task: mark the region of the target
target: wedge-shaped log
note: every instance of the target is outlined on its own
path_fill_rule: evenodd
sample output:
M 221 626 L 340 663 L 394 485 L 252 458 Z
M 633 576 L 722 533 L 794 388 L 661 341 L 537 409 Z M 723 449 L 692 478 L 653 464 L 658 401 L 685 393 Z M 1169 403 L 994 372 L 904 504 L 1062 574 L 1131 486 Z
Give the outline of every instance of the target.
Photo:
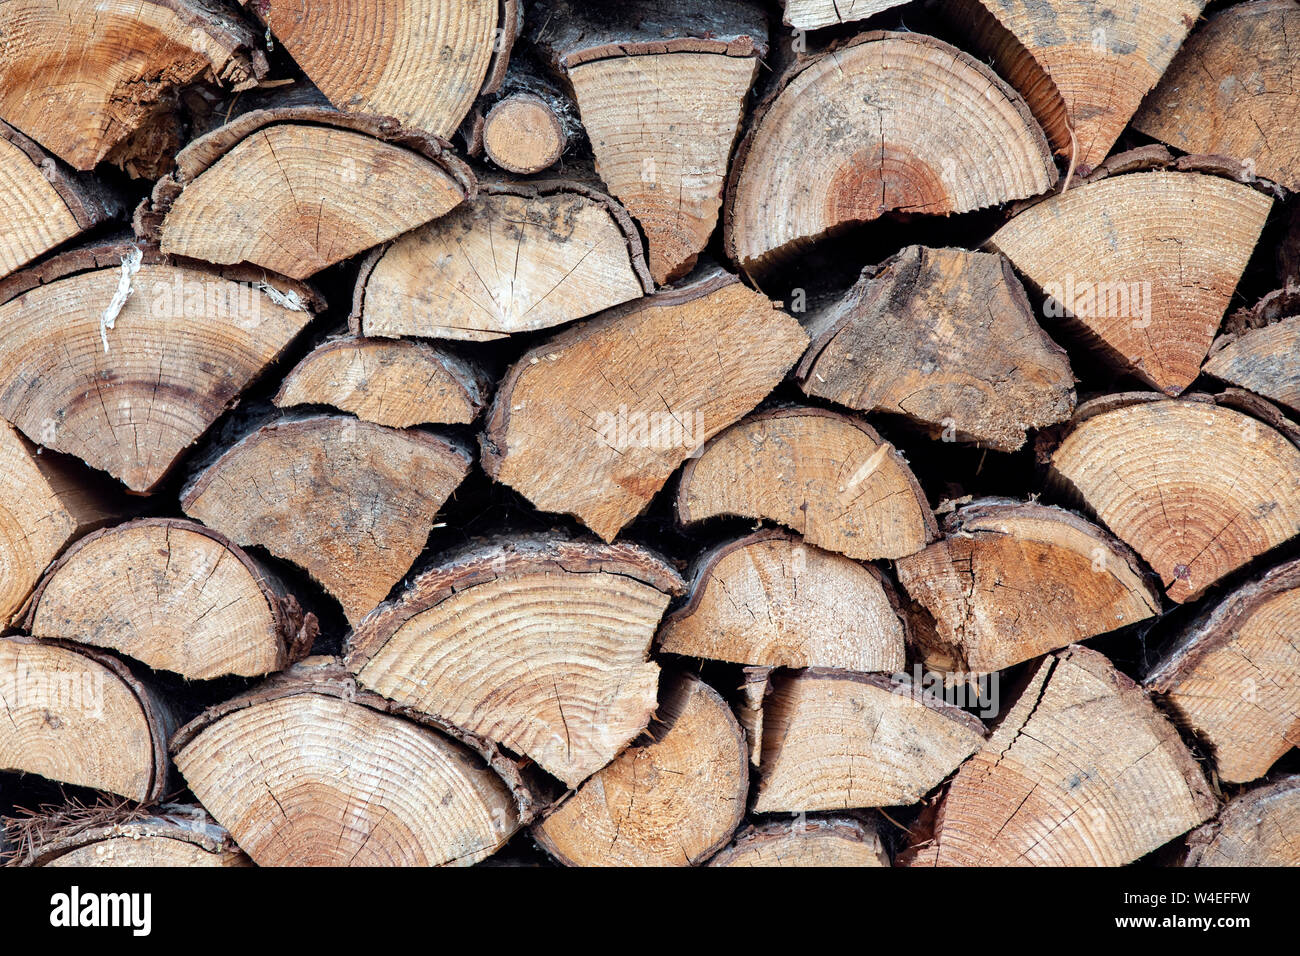
M 142 173 L 154 178 L 159 153 L 171 154 L 179 144 L 177 90 L 203 79 L 216 79 L 239 88 L 265 76 L 268 67 L 254 31 L 231 11 L 203 0 L 71 0 L 54 5 L 42 0 L 9 0 L 0 11 L 0 34 L 5 35 L 5 82 L 0 89 L 0 116 L 77 169 L 89 170 L 102 160 L 144 163 Z
M 774 676 L 772 688 L 764 702 L 764 728 L 759 786 L 753 809 L 757 812 L 799 812 L 915 804 L 983 743 L 986 729 L 980 720 L 900 678 L 812 668 L 796 674 Z
M 1271 427 L 1250 416 L 1201 398 L 1172 400 L 1141 392 L 1099 398 L 1080 406 L 1072 426 L 1049 460 L 1050 478 L 1081 499 L 1110 530 L 1142 556 L 1162 580 L 1166 596 L 1179 603 L 1194 599 L 1226 574 L 1300 532 L 1300 450 Z
M 1134 554 L 1104 530 L 1063 509 L 1007 499 L 983 499 L 964 506 L 944 519 L 945 538 L 930 547 L 897 563 L 899 582 L 933 619 L 936 634 L 928 640 L 924 628 L 918 628 L 930 667 L 979 672 L 997 671 L 1067 645 L 1150 618 L 1160 612 L 1160 600 Z
M 1178 395 L 1194 381 L 1269 213 L 1272 199 L 1251 187 L 1209 174 L 1156 169 L 1099 178 L 1024 209 L 988 241 L 1048 296 L 1047 315 L 1065 319 L 1104 359 L 1168 394 Z
M 690 866 L 704 862 L 728 842 L 743 817 L 748 785 L 748 771 L 743 734 L 725 703 L 713 688 L 691 675 L 666 675 L 661 688 L 658 712 L 647 736 L 627 749 L 532 829 L 539 844 L 558 861 L 571 866 Z
M 125 807 L 88 808 L 74 807 L 21 819 L 10 828 L 17 831 L 19 851 L 16 865 L 40 867 L 251 867 L 252 863 L 225 831 L 199 806 L 164 804 L 154 814 L 133 811 Z
M 1201 867 L 1300 867 L 1300 849 L 1294 837 L 1300 827 L 1300 776 L 1293 775 L 1247 791 L 1229 801 L 1215 820 L 1188 836 L 1189 850 L 1183 865 Z
M 1245 584 L 1187 628 L 1154 665 L 1143 683 L 1170 703 L 1175 713 L 1210 747 L 1219 780 L 1241 784 L 1263 776 L 1278 758 L 1300 742 L 1300 649 L 1294 637 L 1300 633 L 1300 560 L 1277 567 L 1257 580 Z
M 510 25 L 500 17 L 499 0 L 371 0 L 358 4 L 321 4 L 298 0 L 265 4 L 259 0 L 239 0 L 263 22 L 317 87 L 341 110 L 394 117 L 410 126 L 448 139 L 457 129 L 487 79 L 499 33 Z
M 904 4 L 908 0 L 851 0 L 844 6 L 837 0 L 785 0 L 783 23 L 797 30 L 808 30 L 865 19 L 878 13 Z
M 523 184 L 485 183 L 477 199 L 445 217 L 404 236 L 367 259 L 360 272 L 351 323 L 357 333 L 372 336 L 412 336 L 483 341 L 559 325 L 639 297 L 653 288 L 645 263 L 640 239 L 626 212 L 606 195 L 576 183 L 558 181 Z
M 422 342 L 350 337 L 330 339 L 312 351 L 287 375 L 273 402 L 281 408 L 322 403 L 351 413 L 365 421 L 396 428 L 433 423 L 462 424 L 474 421 L 484 404 L 489 383 L 482 370 L 466 359 Z
M 750 762 L 755 768 L 761 765 L 763 722 L 763 702 L 769 688 L 773 667 L 746 666 L 742 668 L 743 674 L 741 686 L 733 697 L 733 711 L 745 735 Z
M 1074 379 L 1066 354 L 1036 323 L 1023 288 L 1002 256 L 985 253 L 911 246 L 880 265 L 863 271 L 861 279 L 843 298 L 812 316 L 806 324 L 813 341 L 796 374 L 805 393 L 856 409 L 904 415 L 941 439 L 975 442 L 1000 451 L 1013 451 L 1024 445 L 1027 430 L 1066 420 L 1075 408 Z
M 562 333 L 530 350 L 513 366 L 498 389 L 481 441 L 483 469 L 493 478 L 516 489 L 540 509 L 572 514 L 607 541 L 641 512 L 674 471 L 696 448 L 757 405 L 779 382 L 807 345 L 807 337 L 796 320 L 729 274 L 716 269 L 686 285 L 622 307 Z
M 54 456 L 37 454 L 36 450 L 4 420 L 0 420 L 0 629 L 13 623 L 48 565 L 70 541 L 110 519 L 112 501 L 72 475 L 71 470 Z
M 1293 0 L 1258 0 L 1222 9 L 1190 37 L 1134 120 L 1135 129 L 1186 152 L 1223 155 L 1250 163 L 1254 171 L 1293 190 L 1300 189 L 1300 61 L 1296 38 L 1300 33 L 1300 5 Z
M 722 544 L 702 554 L 696 566 L 687 603 L 666 618 L 657 638 L 660 651 L 694 657 L 767 667 L 826 667 L 865 672 L 898 672 L 905 667 L 905 631 L 891 587 L 875 568 L 809 545 L 781 531 L 765 531 Z
M 1101 653 L 1073 646 L 1046 658 L 983 748 L 959 770 L 936 816 L 933 844 L 919 851 L 913 864 L 951 866 L 1027 865 L 1044 866 L 1121 866 L 1137 859 L 1212 816 L 1216 804 L 1207 780 L 1171 724 L 1132 680 L 1115 669 Z
M 549 0 L 536 16 L 543 25 L 536 35 L 539 46 L 571 87 L 592 146 L 597 170 L 612 194 L 625 205 L 646 234 L 650 271 L 656 283 L 665 284 L 689 273 L 714 230 L 722 202 L 728 159 L 739 133 L 745 101 L 767 47 L 767 18 L 759 5 L 745 0 L 671 0 L 634 0 L 607 6 Z
M 83 537 L 55 563 L 36 592 L 27 621 L 27 631 L 41 638 L 61 638 L 113 650 L 160 670 L 172 671 L 194 681 L 230 675 L 253 676 L 279 670 L 308 653 L 318 630 L 315 614 L 306 614 L 274 574 L 218 532 L 187 521 L 153 517 L 129 522 Z
M 1300 353 L 1300 313 L 1282 317 L 1261 325 L 1223 334 L 1213 344 L 1203 371 L 1217 378 L 1282 404 L 1295 411 L 1300 411 L 1300 364 L 1295 357 Z
M 685 590 L 680 578 L 663 560 L 636 546 L 598 544 L 549 536 L 478 544 L 421 574 L 399 599 L 380 607 L 359 624 L 351 637 L 347 664 L 364 686 L 408 708 L 443 719 L 528 756 L 572 788 L 604 766 L 646 727 L 655 709 L 659 667 L 647 659 L 652 637 L 671 596 Z
M 424 546 L 438 511 L 470 470 L 470 453 L 456 441 L 421 431 L 391 429 L 346 417 L 321 415 L 287 419 L 262 426 L 237 442 L 185 486 L 180 502 L 188 515 L 218 530 L 242 546 L 257 545 L 304 568 L 341 603 L 353 625 L 383 600 L 407 571 Z
M 746 827 L 736 837 L 732 844 L 715 856 L 707 865 L 715 867 L 890 867 L 890 860 L 874 824 L 852 817 L 802 818 L 793 822 L 779 821 Z
M 158 255 L 121 243 L 76 250 L 9 277 L 0 289 L 0 414 L 35 442 L 73 455 L 115 477 L 133 491 L 150 492 L 163 478 L 181 455 L 285 348 L 310 320 L 317 301 L 307 289 L 281 279 L 231 270 L 223 273 L 197 264 L 169 265 Z M 124 283 L 131 290 L 111 326 L 104 319 Z M 278 301 L 254 283 L 293 299 Z
M 808 543 L 858 559 L 896 558 L 919 551 L 938 534 L 935 519 L 922 489 L 902 456 L 861 419 L 821 408 L 785 407 L 753 414 L 712 438 L 698 457 L 687 462 L 677 489 L 677 515 L 687 525 L 721 514 L 772 520 L 798 531 Z
M 157 241 L 164 252 L 221 264 L 245 262 L 301 279 L 443 215 L 474 195 L 473 176 L 442 142 L 374 117 L 355 117 L 329 109 L 298 106 L 253 110 L 195 140 L 177 155 L 177 172 L 156 184 L 147 214 L 137 213 L 137 231 Z
M 504 783 L 470 749 L 430 729 L 335 695 L 336 689 L 314 692 L 309 679 L 294 684 L 274 681 L 209 710 L 181 729 L 173 740 L 176 764 L 197 798 L 259 866 L 403 866 L 470 865 L 494 853 L 519 826 L 515 806 Z
M 732 166 L 725 213 L 725 240 L 730 257 L 746 272 L 759 272 L 845 225 L 874 220 L 892 211 L 941 215 L 969 211 L 1043 193 L 1056 181 L 1057 174 L 1045 136 L 1018 95 L 981 62 L 925 34 L 870 32 L 841 48 L 805 61 L 784 78 L 742 142 Z
M 948 12 L 1018 90 L 1048 134 L 1055 152 L 1080 166 L 1094 167 L 1104 159 L 1149 90 L 1160 80 L 1205 5 L 1205 0 L 1102 0 L 1086 3 L 1055 0 L 959 0 L 947 6 Z
M 144 803 L 154 802 L 167 790 L 167 739 L 176 722 L 165 702 L 141 682 L 118 660 L 107 654 L 68 644 L 14 636 L 0 639 L 0 702 L 7 714 L 6 729 L 0 736 L 0 769 L 41 775 L 51 780 L 110 792 Z
M 115 217 L 123 208 L 119 198 L 92 178 L 72 173 L 49 157 L 40 147 L 4 122 L 0 120 L 0 220 L 6 223 L 4 239 L 0 246 L 0 278 L 23 266 L 57 246 Z

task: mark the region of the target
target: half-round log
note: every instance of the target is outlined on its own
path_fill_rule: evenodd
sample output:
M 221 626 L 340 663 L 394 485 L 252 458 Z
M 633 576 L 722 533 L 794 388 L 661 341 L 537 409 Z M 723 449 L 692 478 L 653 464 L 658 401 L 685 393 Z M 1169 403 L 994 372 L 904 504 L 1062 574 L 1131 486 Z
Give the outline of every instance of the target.
M 121 808 L 74 808 L 22 819 L 17 825 L 20 837 L 17 865 L 41 867 L 247 867 L 253 864 L 237 847 L 227 831 L 214 822 L 201 807 L 165 803 L 155 815 Z
M 890 867 L 890 860 L 874 825 L 852 817 L 803 818 L 792 823 L 779 821 L 749 826 L 742 830 L 731 844 L 708 862 L 710 867 Z
M 1293 775 L 1243 793 L 1229 801 L 1216 819 L 1188 837 L 1189 850 L 1183 865 L 1201 867 L 1300 867 L 1300 847 L 1294 837 L 1300 826 L 1300 776 Z

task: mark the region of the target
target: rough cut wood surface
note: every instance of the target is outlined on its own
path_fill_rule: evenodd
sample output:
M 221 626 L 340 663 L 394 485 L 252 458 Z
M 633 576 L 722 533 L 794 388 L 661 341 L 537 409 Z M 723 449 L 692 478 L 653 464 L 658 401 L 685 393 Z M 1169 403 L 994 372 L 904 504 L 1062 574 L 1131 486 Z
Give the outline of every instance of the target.
M 984 253 L 910 246 L 888 261 L 864 271 L 860 280 L 841 300 L 809 317 L 806 324 L 813 342 L 795 374 L 806 394 L 865 412 L 898 413 L 924 426 L 931 436 L 948 441 L 970 441 L 1002 451 L 1013 451 L 1025 444 L 1026 432 L 1067 419 L 1074 409 L 1074 379 L 1066 353 L 1038 326 L 1022 286 L 1003 257 Z
M 659 667 L 647 660 L 651 639 L 670 598 L 684 590 L 680 577 L 662 559 L 638 547 L 543 537 L 477 544 L 420 575 L 400 598 L 379 608 L 359 624 L 350 639 L 349 667 L 362 685 L 406 707 L 442 718 L 536 760 L 544 768 L 573 788 L 604 765 L 644 729 L 655 709 Z
M 1203 370 L 1210 375 L 1284 405 L 1294 411 L 1300 411 L 1300 364 L 1294 360 L 1300 352 L 1300 314 L 1274 320 L 1263 326 L 1245 329 L 1237 333 L 1226 333 L 1215 340 Z
M 563 864 L 574 866 L 690 866 L 705 861 L 730 840 L 744 813 L 749 779 L 743 734 L 722 698 L 708 685 L 687 674 L 665 676 L 655 721 L 647 735 L 624 751 L 533 828 L 538 844 Z
M 1104 530 L 1061 508 L 1007 499 L 981 499 L 957 509 L 944 519 L 944 538 L 918 554 L 901 559 L 896 566 L 900 584 L 932 617 L 936 632 L 929 640 L 921 631 L 928 666 L 982 672 L 1000 670 L 1058 648 L 1150 618 L 1160 612 L 1160 600 L 1134 554 Z
M 901 454 L 862 419 L 820 408 L 783 407 L 752 414 L 715 437 L 683 469 L 676 500 L 678 518 L 686 525 L 722 514 L 773 520 L 798 532 L 811 544 L 859 559 L 896 558 L 918 551 L 937 535 L 935 519 L 922 489 Z
M 1169 722 L 1140 688 L 1099 653 L 1075 646 L 1046 657 L 986 743 L 957 773 L 939 809 L 932 844 L 916 847 L 913 865 L 1119 866 L 1135 860 L 1211 817 L 1216 803 L 1203 773 Z
M 342 416 L 318 415 L 275 421 L 251 432 L 190 481 L 180 497 L 186 514 L 222 532 L 241 546 L 259 545 L 309 571 L 341 604 L 350 622 L 355 623 L 385 598 L 423 548 L 438 511 L 470 470 L 470 454 L 456 441 L 423 431 L 391 429 Z
M 526 93 L 519 93 L 502 99 L 493 106 L 484 119 L 481 135 L 484 152 L 495 164 L 512 173 L 528 175 L 540 172 L 554 165 L 563 153 L 567 144 L 566 132 L 562 121 L 552 106 L 540 97 Z
M 777 95 L 761 110 L 733 160 L 726 207 L 725 238 L 729 255 L 745 272 L 759 271 L 805 248 L 843 224 L 872 221 L 894 210 L 939 215 L 974 210 L 1042 193 L 1057 180 L 1046 139 L 1019 96 L 986 66 L 952 47 L 925 34 L 874 32 L 862 35 L 844 47 L 806 61 L 783 79 Z
M 875 568 L 811 546 L 785 532 L 767 531 L 724 543 L 699 557 L 687 601 L 664 620 L 657 639 L 662 652 L 764 667 L 825 667 L 867 672 L 900 672 L 905 666 L 905 631 L 891 586 Z
M 850 817 L 804 818 L 793 823 L 781 821 L 748 826 L 739 833 L 731 845 L 716 855 L 707 865 L 717 867 L 890 867 L 890 860 L 874 824 Z
M 1300 849 L 1294 837 L 1300 826 L 1300 776 L 1293 775 L 1244 792 L 1230 801 L 1215 820 L 1188 836 L 1189 852 L 1183 865 L 1204 867 L 1300 867 Z
M 1265 775 L 1277 759 L 1300 742 L 1300 650 L 1295 637 L 1300 626 L 1300 562 L 1291 561 L 1238 588 L 1192 624 L 1168 646 L 1145 678 L 1144 684 L 1168 702 L 1174 712 L 1211 749 L 1218 779 L 1232 783 L 1245 783 Z
M 153 667 L 197 680 L 233 675 L 254 676 L 276 671 L 308 653 L 318 630 L 315 615 L 307 614 L 272 572 L 221 534 L 197 524 L 175 519 L 151 518 L 120 524 L 81 538 L 53 565 L 35 594 L 25 628 L 36 637 L 65 639 L 113 650 Z
M 905 4 L 906 0 L 784 0 L 784 24 L 799 30 L 809 30 L 864 19 L 882 11 Z
M 752 409 L 779 382 L 807 345 L 807 337 L 796 320 L 722 270 L 711 270 L 683 286 L 654 295 L 577 326 L 527 351 L 501 382 L 481 438 L 483 469 L 493 478 L 516 489 L 541 510 L 571 513 L 607 541 L 641 512 L 679 465 L 708 439 Z M 567 464 L 557 468 L 557 453 Z

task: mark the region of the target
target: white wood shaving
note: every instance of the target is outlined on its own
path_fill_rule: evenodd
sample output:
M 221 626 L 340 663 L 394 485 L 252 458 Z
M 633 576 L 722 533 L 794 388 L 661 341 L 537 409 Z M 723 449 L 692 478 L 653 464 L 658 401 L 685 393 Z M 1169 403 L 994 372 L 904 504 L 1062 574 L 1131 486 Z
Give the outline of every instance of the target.
M 105 353 L 109 352 L 108 331 L 115 328 L 116 319 L 125 305 L 132 291 L 132 280 L 139 270 L 142 260 L 142 250 L 134 246 L 121 261 L 121 271 L 116 291 L 112 299 L 100 318 L 100 332 Z
M 279 291 L 265 282 L 258 282 L 255 287 L 266 294 L 275 305 L 292 311 L 301 312 L 306 311 L 306 307 L 297 292 L 292 290 L 285 293 Z

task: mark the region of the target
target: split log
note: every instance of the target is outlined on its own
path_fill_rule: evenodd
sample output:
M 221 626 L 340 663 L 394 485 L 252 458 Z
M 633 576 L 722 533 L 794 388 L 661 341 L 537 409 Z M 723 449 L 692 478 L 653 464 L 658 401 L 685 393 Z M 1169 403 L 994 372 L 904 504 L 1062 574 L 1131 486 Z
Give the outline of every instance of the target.
M 932 437 L 977 443 L 1001 451 L 1015 451 L 1025 443 L 1027 431 L 1068 419 L 1075 406 L 1074 379 L 1066 353 L 1037 325 L 1024 290 L 1003 256 L 984 253 L 910 246 L 879 266 L 865 270 L 859 282 L 839 301 L 811 316 L 806 324 L 813 342 L 796 373 L 804 393 L 862 411 L 900 414 L 925 427 Z
M 178 731 L 172 743 L 176 764 L 195 795 L 259 866 L 391 866 L 472 865 L 497 850 L 518 827 L 518 816 L 506 784 L 466 747 L 430 729 L 350 700 L 333 687 L 315 689 L 310 676 L 315 658 L 309 658 L 299 680 L 293 673 L 212 708 Z
M 922 489 L 902 456 L 860 418 L 818 408 L 784 407 L 752 414 L 710 440 L 698 457 L 688 461 L 680 479 L 676 501 L 678 519 L 685 525 L 719 515 L 735 515 L 778 522 L 800 533 L 809 544 L 858 559 L 896 558 L 919 551 L 938 534 L 935 519 Z
M 304 614 L 299 604 L 272 572 L 218 532 L 190 522 L 165 518 L 149 518 L 118 525 L 82 538 L 53 565 L 35 593 L 25 626 L 37 638 L 61 638 L 112 650 L 160 670 L 171 671 L 193 681 L 230 675 L 253 676 L 280 670 L 309 652 L 318 630 L 315 614 Z
M 500 99 L 485 116 L 482 132 L 483 150 L 490 160 L 503 169 L 517 174 L 528 175 L 543 171 L 558 162 L 567 144 L 567 135 L 563 124 L 555 109 L 545 100 L 533 94 L 519 93 Z
M 166 791 L 168 766 L 166 741 L 176 722 L 166 704 L 113 656 L 62 642 L 47 642 L 19 635 L 0 639 L 0 704 L 6 711 L 9 725 L 0 737 L 0 769 L 41 775 L 51 780 L 108 791 L 144 803 L 156 801 Z
M 151 199 L 136 216 L 136 231 L 166 252 L 218 264 L 250 263 L 299 280 L 441 216 L 475 195 L 474 178 L 441 140 L 395 125 L 391 119 L 351 115 L 319 107 L 285 106 L 250 111 L 190 143 L 176 158 L 177 171 L 156 184 Z
M 1099 178 L 1024 209 L 988 241 L 1049 297 L 1046 314 L 1063 319 L 1109 362 L 1173 396 L 1183 392 L 1195 378 L 1272 207 L 1269 197 L 1250 187 L 1208 174 L 1157 169 Z
M 1272 319 L 1260 325 L 1222 334 L 1214 342 L 1203 370 L 1214 377 L 1282 404 L 1295 411 L 1300 411 L 1300 365 L 1294 358 L 1300 351 L 1300 302 L 1296 302 L 1285 317 Z
M 774 668 L 746 666 L 743 669 L 743 681 L 739 690 L 738 699 L 733 702 L 733 711 L 745 735 L 750 762 L 752 766 L 757 767 L 761 764 L 763 721 L 763 702 L 770 686 L 770 679 Z
M 1300 847 L 1294 839 L 1300 828 L 1300 776 L 1291 775 L 1268 785 L 1249 790 L 1230 801 L 1215 820 L 1188 836 L 1189 851 L 1183 865 L 1201 867 L 1300 867 Z
M 1169 721 L 1156 709 L 1141 688 L 1097 652 L 1075 646 L 1047 657 L 982 749 L 959 770 L 938 810 L 932 845 L 915 851 L 914 865 L 966 866 L 1013 865 L 1062 866 L 1118 866 L 1130 863 L 1212 816 L 1216 803 L 1204 775 Z
M 938 669 L 983 672 L 997 671 L 1070 644 L 1158 615 L 1162 605 L 1134 554 L 1104 530 L 1063 509 L 1007 499 L 981 499 L 957 509 L 944 519 L 945 538 L 921 552 L 897 561 L 898 581 L 932 618 L 936 631 L 932 643 L 919 628 L 928 666 Z
M 1134 120 L 1135 129 L 1186 152 L 1222 155 L 1248 162 L 1252 170 L 1293 190 L 1300 189 L 1300 38 L 1300 5 L 1293 0 L 1258 0 L 1222 9 L 1190 37 Z
M 353 414 L 362 420 L 394 428 L 402 428 L 423 424 L 465 424 L 473 421 L 485 403 L 490 384 L 484 372 L 475 364 L 444 349 L 419 342 L 350 337 L 330 339 L 308 354 L 286 377 L 273 402 L 282 409 L 302 405 L 328 405 Z
M 350 623 L 355 624 L 386 597 L 423 549 L 438 512 L 469 472 L 472 459 L 468 450 L 452 439 L 416 430 L 396 430 L 342 416 L 318 415 L 302 417 L 289 416 L 251 431 L 190 480 L 180 496 L 186 514 L 218 530 L 243 547 L 256 545 L 307 570 L 341 605 Z
M 0 120 L 0 220 L 6 223 L 4 240 L 0 247 L 0 279 L 59 245 L 119 215 L 124 210 L 118 197 L 91 177 L 73 173 L 51 158 L 35 143 Z
M 18 865 L 36 867 L 243 867 L 253 865 L 224 830 L 199 806 L 164 804 L 155 814 L 124 808 L 73 808 L 23 819 L 10 827 L 18 832 Z
M 1085 3 L 1054 0 L 964 0 L 948 7 L 950 15 L 1022 94 L 1059 155 L 1083 168 L 1095 167 L 1104 159 L 1147 93 L 1158 83 L 1205 5 L 1205 0 L 1116 0 Z
M 412 336 L 483 341 L 559 325 L 642 296 L 653 288 L 645 263 L 640 239 L 627 213 L 607 196 L 572 181 L 530 183 L 483 183 L 479 198 L 446 217 L 410 233 L 368 258 L 359 274 L 351 323 L 354 332 L 370 336 Z
M 507 37 L 511 37 L 513 15 L 501 20 L 502 6 L 497 0 L 396 0 L 343 5 L 261 0 L 239 0 L 261 20 L 317 87 L 342 111 L 396 117 L 401 123 L 448 139 L 457 129 L 487 79 L 494 52 L 508 52 Z
M 760 110 L 732 165 L 725 214 L 725 239 L 729 255 L 745 272 L 762 272 L 845 225 L 872 221 L 892 212 L 944 214 L 970 211 L 1045 192 L 1058 178 L 1045 136 L 1018 95 L 981 62 L 925 34 L 875 32 L 864 34 L 847 45 L 805 61 L 789 73 Z
M 1140 554 L 1160 577 L 1167 597 L 1180 603 L 1195 599 L 1220 578 L 1300 532 L 1300 450 L 1276 430 L 1252 417 L 1201 396 L 1179 400 L 1161 398 L 1150 393 L 1129 393 L 1097 399 L 1081 405 L 1063 441 L 1050 456 L 1049 479 L 1082 502 L 1117 536 Z
M 731 845 L 715 856 L 708 865 L 712 867 L 890 867 L 891 863 L 874 824 L 850 817 L 804 818 L 791 823 L 782 821 L 750 826 L 740 832 Z
M 609 762 L 646 727 L 655 708 L 659 668 L 647 659 L 652 637 L 671 596 L 685 590 L 679 575 L 661 559 L 637 546 L 594 544 L 549 536 L 475 545 L 421 574 L 398 600 L 383 605 L 359 624 L 350 639 L 347 665 L 362 685 L 407 708 L 439 717 L 533 759 L 572 788 Z
M 176 266 L 155 252 L 122 242 L 78 249 L 13 275 L 0 286 L 0 414 L 41 445 L 77 456 L 91 466 L 108 472 L 133 491 L 146 492 L 156 487 L 185 451 L 283 350 L 311 319 L 319 301 L 308 288 L 255 271 L 216 270 L 194 262 Z M 113 304 L 124 287 L 130 291 L 114 319 Z
M 170 156 L 180 144 L 178 90 L 190 84 L 208 79 L 231 84 L 236 90 L 251 86 L 267 74 L 267 64 L 254 31 L 232 12 L 204 0 L 139 0 L 135 2 L 75 0 L 52 5 L 44 0 L 9 0 L 0 12 L 0 33 L 6 40 L 0 96 L 0 116 L 75 168 L 88 171 L 105 158 L 150 179 L 168 170 Z
M 540 846 L 562 863 L 573 866 L 693 866 L 708 859 L 730 840 L 743 816 L 749 781 L 743 734 L 723 699 L 710 687 L 693 676 L 667 674 L 662 684 L 658 712 L 646 738 L 625 750 L 532 829 Z
M 812 669 L 797 674 L 777 676 L 764 704 L 764 733 L 758 792 L 753 807 L 756 812 L 796 812 L 904 805 L 919 801 L 983 743 L 986 731 L 981 721 L 901 678 Z
M 657 284 L 666 284 L 690 272 L 716 226 L 726 178 L 728 160 L 740 130 L 745 101 L 767 47 L 767 22 L 761 7 L 746 0 L 627 0 L 608 7 L 557 0 L 538 4 L 537 17 L 544 25 L 536 35 L 537 46 L 572 88 L 601 178 L 641 225 L 647 239 L 650 272 Z
M 842 7 L 839 0 L 784 0 L 784 24 L 798 30 L 810 30 L 864 19 L 889 9 L 903 5 L 908 0 L 848 0 L 847 5 Z
M 824 667 L 866 672 L 898 672 L 905 667 L 905 630 L 891 586 L 875 568 L 805 544 L 800 539 L 779 531 L 766 531 L 724 543 L 704 553 L 697 562 L 687 603 L 665 618 L 657 639 L 661 652 L 766 667 Z
M 1266 774 L 1276 760 L 1300 742 L 1300 649 L 1293 636 L 1300 632 L 1300 560 L 1275 568 L 1257 580 L 1245 584 L 1187 628 L 1153 666 L 1143 683 L 1169 703 L 1175 713 L 1211 748 L 1218 779 L 1233 783 L 1249 782 Z
M 500 384 L 481 440 L 483 468 L 491 477 L 516 489 L 541 509 L 572 514 L 608 542 L 646 507 L 674 470 L 705 441 L 752 409 L 777 385 L 808 343 L 797 321 L 723 271 L 714 269 L 687 285 L 629 304 L 560 334 L 524 354 Z
M 6 422 L 0 419 L 0 630 L 13 624 L 45 569 L 70 541 L 110 520 L 113 502 L 93 488 L 85 486 L 62 461 L 51 455 L 41 455 Z

